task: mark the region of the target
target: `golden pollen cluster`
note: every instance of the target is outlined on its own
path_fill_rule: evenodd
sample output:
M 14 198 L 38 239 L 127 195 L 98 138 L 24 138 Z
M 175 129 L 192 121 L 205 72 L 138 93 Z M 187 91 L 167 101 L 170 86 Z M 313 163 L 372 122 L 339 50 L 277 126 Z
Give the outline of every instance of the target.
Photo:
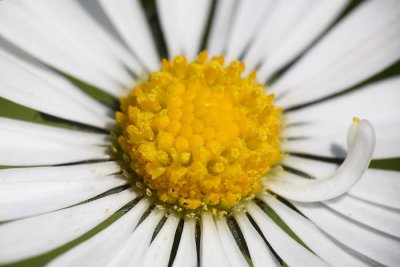
M 142 177 L 144 185 L 161 201 L 190 210 L 200 208 L 214 207 L 225 210 L 232 208 L 239 203 L 241 199 L 253 196 L 261 189 L 260 179 L 281 157 L 279 143 L 281 110 L 273 105 L 274 96 L 265 94 L 263 85 L 257 83 L 254 71 L 246 78 L 241 77 L 245 65 L 235 60 L 225 67 L 223 55 L 209 59 L 206 52 L 201 52 L 194 62 L 188 63 L 184 56 L 177 56 L 172 61 L 162 60 L 161 71 L 152 73 L 147 81 L 141 83 L 131 91 L 127 97 L 120 99 L 121 111 L 116 113 L 116 119 L 121 129 L 118 142 L 131 169 Z

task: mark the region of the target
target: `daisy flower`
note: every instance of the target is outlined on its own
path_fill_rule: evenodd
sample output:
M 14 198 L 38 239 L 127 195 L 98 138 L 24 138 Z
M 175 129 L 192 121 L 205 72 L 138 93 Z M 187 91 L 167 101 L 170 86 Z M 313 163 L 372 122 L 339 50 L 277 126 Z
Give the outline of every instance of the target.
M 396 0 L 351 1 L 347 0 L 312 1 L 262 0 L 158 0 L 154 2 L 131 0 L 2 0 L 0 4 L 0 95 L 3 107 L 13 102 L 15 110 L 25 107 L 42 118 L 33 122 L 4 116 L 0 118 L 0 217 L 0 266 L 371 266 L 396 266 L 400 261 L 400 176 L 398 171 L 368 168 L 371 160 L 393 159 L 400 156 L 400 78 L 395 70 L 400 58 L 400 2 Z

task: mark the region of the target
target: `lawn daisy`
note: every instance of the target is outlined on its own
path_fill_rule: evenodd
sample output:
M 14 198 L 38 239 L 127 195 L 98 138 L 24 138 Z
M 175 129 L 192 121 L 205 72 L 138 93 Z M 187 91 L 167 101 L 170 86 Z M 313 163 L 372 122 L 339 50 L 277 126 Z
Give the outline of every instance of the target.
M 0 4 L 0 87 L 1 106 L 12 105 L 14 110 L 25 108 L 45 118 L 31 122 L 4 116 L 0 117 L 0 182 L 0 266 L 269 266 L 396 266 L 400 260 L 400 176 L 396 170 L 368 169 L 371 159 L 381 160 L 400 157 L 400 108 L 400 79 L 396 70 L 400 57 L 400 2 L 396 0 L 351 1 L 347 0 L 314 1 L 310 0 L 219 0 L 159 0 L 154 2 L 131 0 L 110 1 L 106 0 L 2 0 Z M 101 103 L 101 99 L 112 99 L 111 103 Z

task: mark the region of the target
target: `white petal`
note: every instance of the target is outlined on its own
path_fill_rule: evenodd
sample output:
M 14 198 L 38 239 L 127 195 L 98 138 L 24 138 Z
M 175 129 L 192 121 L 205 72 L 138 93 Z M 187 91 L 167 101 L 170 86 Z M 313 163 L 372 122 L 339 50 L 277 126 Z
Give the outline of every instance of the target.
M 355 116 L 367 117 L 377 124 L 386 124 L 400 121 L 400 113 L 396 108 L 397 100 L 400 96 L 400 78 L 393 77 L 366 85 L 354 91 L 349 92 L 343 95 L 331 98 L 320 103 L 314 104 L 301 109 L 287 112 L 288 118 L 288 124 L 313 123 L 323 124 L 327 127 L 333 123 L 335 127 L 331 127 L 323 132 L 330 132 L 343 125 L 337 125 L 344 119 L 349 119 Z M 317 131 L 315 134 L 321 133 Z M 313 131 L 308 134 L 313 134 Z
M 221 0 L 216 2 L 215 12 L 213 17 L 209 35 L 208 37 L 207 50 L 212 56 L 216 56 L 224 53 L 225 47 L 226 47 L 226 43 L 228 39 L 231 26 L 237 1 L 238 0 Z
M 120 193 L 112 195 L 84 204 L 61 210 L 50 213 L 0 225 L 0 248 L 0 263 L 4 264 L 31 257 L 49 251 L 75 239 L 90 230 L 113 214 L 136 196 L 132 191 L 125 191 Z
M 310 102 L 339 92 L 373 75 L 394 63 L 400 58 L 400 27 L 398 27 L 400 20 L 400 2 L 396 0 L 370 1 L 364 3 L 344 19 L 331 31 L 308 53 L 273 86 L 287 94 L 276 103 L 285 108 Z
M 129 239 L 118 249 L 118 251 L 107 264 L 106 266 L 110 267 L 127 266 L 142 266 L 144 256 L 150 245 L 155 229 L 157 225 L 160 221 L 165 212 L 161 211 L 155 208 L 140 225 L 135 229 L 133 233 L 130 233 Z
M 287 112 L 287 124 L 291 125 L 285 129 L 284 136 L 288 138 L 291 137 L 329 136 L 343 132 L 347 127 L 346 122 L 350 120 L 355 116 L 360 117 L 367 118 L 375 127 L 400 124 L 400 111 L 398 108 L 398 99 L 400 99 L 400 78 L 392 78 L 371 84 L 352 92 L 297 110 Z
M 342 135 L 338 134 L 337 135 L 318 137 L 309 137 L 290 140 L 286 143 L 283 144 L 282 149 L 288 152 L 293 153 L 305 154 L 333 158 L 344 158 L 347 151 L 345 148 L 347 144 Z M 400 156 L 400 143 L 397 141 L 400 134 L 400 122 L 393 125 L 380 126 L 374 127 L 374 130 L 376 134 L 376 147 L 373 155 L 373 159 L 386 159 Z M 294 128 L 292 132 L 296 132 Z
M 264 21 L 260 21 L 257 27 L 260 28 L 258 33 L 254 36 L 254 40 L 250 45 L 248 50 L 245 55 L 244 60 L 246 63 L 248 71 L 255 68 L 257 64 L 261 62 L 266 58 L 267 58 L 274 48 L 281 44 L 290 33 L 295 30 L 297 25 L 301 23 L 302 19 L 310 13 L 314 11 L 313 7 L 318 6 L 313 1 L 307 0 L 289 1 L 291 0 L 282 0 L 274 2 L 271 12 L 266 14 Z M 259 80 L 263 81 L 263 72 L 257 71 Z
M 64 128 L 48 126 L 41 124 L 18 120 L 11 119 L 3 117 L 0 117 L 0 129 L 28 135 L 38 136 L 51 140 L 58 141 L 64 143 L 68 143 L 72 145 L 87 145 L 106 146 L 110 145 L 110 141 L 108 135 L 89 132 L 79 131 L 75 130 L 71 130 Z
M 268 21 L 270 12 L 274 4 L 275 4 L 273 0 L 265 0 L 261 1 L 257 0 L 248 0 L 244 1 L 239 1 L 237 4 L 236 11 L 232 20 L 232 24 L 230 26 L 230 33 L 229 38 L 227 41 L 226 51 L 225 55 L 226 55 L 228 61 L 233 60 L 238 58 L 254 36 L 258 36 L 257 33 L 261 25 Z
M 237 222 L 243 235 L 250 253 L 252 263 L 254 267 L 273 266 L 277 267 L 281 266 L 279 262 L 268 247 L 263 239 L 252 225 L 251 223 L 245 214 L 240 212 L 234 215 Z
M 0 74 L 0 96 L 17 103 L 57 117 L 82 123 L 106 129 L 108 125 L 113 121 L 102 114 L 97 114 L 90 109 L 82 105 L 82 103 L 75 98 L 61 90 L 51 83 L 38 76 L 18 60 L 0 51 L 0 66 L 2 70 Z
M 94 163 L 65 166 L 40 167 L 24 168 L 12 168 L 0 170 L 0 184 L 22 183 L 27 182 L 37 182 L 77 180 L 84 178 L 91 178 L 105 176 L 118 173 L 122 170 L 116 162 L 102 162 L 100 163 Z
M 289 156 L 284 157 L 282 161 L 282 165 L 298 170 L 314 177 L 314 178 L 318 178 L 325 177 L 329 175 L 335 171 L 339 167 L 336 164 L 322 161 L 305 158 L 300 157 L 291 155 L 287 155 Z
M 81 39 L 89 42 L 91 36 L 88 32 L 92 34 L 102 30 L 91 23 L 90 17 L 83 13 L 84 12 L 77 2 L 73 1 L 67 1 L 61 0 L 51 5 L 65 5 L 65 8 L 60 8 L 58 14 L 71 18 L 64 21 L 60 18 L 57 23 L 65 24 L 61 28 L 56 22 L 50 23 L 46 18 L 51 15 L 51 11 L 45 16 L 28 8 L 35 8 L 35 5 L 29 7 L 31 1 L 11 1 L 1 2 L 0 13 L 0 32 L 2 36 L 22 49 L 35 56 L 52 66 L 60 70 L 105 90 L 113 95 L 118 96 L 123 93 L 122 84 L 97 67 L 93 60 L 96 56 L 89 57 L 86 52 L 92 48 L 95 52 L 105 38 L 104 36 L 96 34 L 89 43 L 99 42 L 83 50 L 83 46 L 73 38 Z M 104 44 L 106 48 L 116 47 L 115 44 L 111 41 Z M 79 27 L 83 28 L 90 29 L 86 32 L 80 32 Z M 80 33 L 79 37 L 73 35 L 74 29 L 76 29 L 76 33 Z M 123 55 L 129 59 L 129 53 Z M 117 59 L 123 59 L 123 56 Z M 57 11 L 56 7 L 53 11 Z
M 68 142 L 69 136 L 65 142 L 58 138 L 52 139 L 48 137 L 55 134 L 46 134 L 39 125 L 34 127 L 40 130 L 38 131 L 30 129 L 26 132 L 17 130 L 0 128 L 0 149 L 2 152 L 0 155 L 0 165 L 13 166 L 22 165 L 26 166 L 33 165 L 41 165 L 58 164 L 76 162 L 88 160 L 96 160 L 107 159 L 110 157 L 107 152 L 107 148 L 90 145 L 84 145 L 71 142 Z M 64 129 L 65 133 L 69 133 L 72 135 L 79 135 L 79 131 L 70 130 Z M 49 131 L 56 127 L 53 127 L 46 126 Z M 54 131 L 58 131 L 57 127 Z
M 385 233 L 396 237 L 400 237 L 400 215 L 399 211 L 386 208 L 355 198 L 346 194 L 337 198 L 322 202 L 330 208 L 357 222 L 358 222 Z
M 148 23 L 147 23 L 145 15 L 140 5 L 139 1 L 121 0 L 116 3 L 111 1 L 103 0 L 99 0 L 99 2 L 110 19 L 118 32 L 131 49 L 150 70 L 155 71 L 159 66 L 159 60 L 154 40 L 153 40 Z
M 218 232 L 212 216 L 210 212 L 204 212 L 201 217 L 201 224 L 200 257 L 200 266 L 204 267 L 213 266 L 230 266 L 229 258 L 227 256 L 225 252 L 221 241 L 218 235 Z
M 284 262 L 290 266 L 329 266 L 318 257 L 304 247 L 298 243 L 288 235 L 263 212 L 258 206 L 253 203 L 249 203 L 246 207 L 247 210 L 251 216 L 257 224 L 264 236 L 274 250 Z
M 232 234 L 227 223 L 226 218 L 219 218 L 215 220 L 220 240 L 225 251 L 226 255 L 229 255 L 229 259 L 231 266 L 248 266 L 248 264 L 236 242 L 235 239 Z
M 42 18 L 47 23 L 51 24 L 58 31 L 54 34 L 60 34 L 61 37 L 71 41 L 71 43 L 75 49 L 73 53 L 81 53 L 94 68 L 108 76 L 112 79 L 114 79 L 123 84 L 132 83 L 132 78 L 120 61 L 125 62 L 131 67 L 132 62 L 128 62 L 127 58 L 136 63 L 133 57 L 118 43 L 109 36 L 106 31 L 99 26 L 82 7 L 77 1 L 72 1 L 64 0 L 48 2 L 47 0 L 37 0 L 34 5 L 31 1 L 22 0 L 23 6 L 27 8 L 32 13 Z
M 106 262 L 114 256 L 128 239 L 129 235 L 133 230 L 139 221 L 141 217 L 148 208 L 150 204 L 147 199 L 143 199 L 132 208 L 131 210 L 105 229 L 91 238 L 87 240 L 51 261 L 47 266 L 85 266 L 89 267 L 96 266 L 102 266 L 106 264 Z
M 64 77 L 42 63 L 38 60 L 7 42 L 3 39 L 4 40 L 0 40 L 0 54 L 7 57 L 18 64 L 20 66 L 46 81 L 66 94 L 72 97 L 86 107 L 99 114 L 104 115 L 108 115 L 113 112 L 109 107 L 105 106 L 88 95 L 74 85 Z M 60 105 L 63 103 L 59 103 Z
M 183 20 L 184 13 L 183 8 L 183 4 L 184 0 L 168 0 L 170 1 L 162 0 L 157 0 L 156 5 L 161 27 L 166 43 L 169 58 L 172 58 L 183 53 L 181 45 L 182 44 L 181 27 L 181 23 Z
M 183 1 L 184 9 L 183 21 L 180 22 L 181 30 L 181 37 L 182 47 L 184 54 L 188 56 L 188 59 L 193 60 L 199 52 L 201 44 L 207 22 L 212 1 L 208 0 L 193 0 L 189 1 Z
M 155 238 L 152 242 L 144 257 L 143 266 L 153 267 L 167 267 L 168 265 L 172 247 L 174 240 L 175 234 L 180 218 L 174 214 L 169 214 L 167 220 Z
M 400 243 L 398 239 L 380 233 L 356 223 L 351 222 L 351 220 L 339 215 L 325 207 L 319 203 L 306 203 L 292 202 L 292 204 L 320 228 L 327 233 L 340 242 L 354 250 L 382 264 L 390 266 L 396 266 L 400 260 Z
M 365 263 L 347 253 L 346 249 L 331 241 L 331 239 L 310 221 L 305 218 L 273 197 L 269 194 L 263 194 L 259 198 L 269 205 L 296 235 L 317 255 L 333 266 L 363 266 Z
M 400 200 L 399 196 L 400 188 L 400 172 L 396 171 L 383 170 L 373 169 L 368 169 L 362 178 L 349 192 L 349 194 L 362 199 L 375 203 L 386 206 L 391 208 L 400 209 Z
M 274 48 L 270 51 L 259 51 L 265 56 L 267 52 L 269 52 L 269 56 L 257 72 L 260 74 L 258 78 L 263 81 L 271 77 L 269 76 L 274 73 L 292 61 L 318 37 L 337 17 L 344 8 L 349 2 L 349 0 L 341 0 L 337 1 L 325 1 L 313 2 L 312 5 L 307 7 L 309 9 L 303 19 L 293 21 L 290 25 L 289 32 L 282 39 L 272 41 L 275 43 Z M 286 18 L 282 18 L 285 22 L 286 22 Z M 288 15 L 282 14 L 286 17 Z
M 268 189 L 286 198 L 299 201 L 310 202 L 327 200 L 340 195 L 348 191 L 361 177 L 369 165 L 375 145 L 374 131 L 371 124 L 365 120 L 353 122 L 348 133 L 348 138 L 349 152 L 341 166 L 331 175 L 323 179 L 294 179 L 288 179 L 278 176 L 267 179 L 266 182 Z
M 127 179 L 118 175 L 111 176 L 95 177 L 89 178 L 85 177 L 62 180 L 39 182 L 38 181 L 10 183 L 6 184 L 0 183 L 0 221 L 15 219 L 35 215 L 55 210 L 76 204 L 91 198 L 112 189 L 127 184 Z
M 314 149 L 320 151 L 326 156 L 331 156 L 331 143 L 326 140 L 329 136 L 338 136 L 346 128 L 346 122 L 354 116 L 367 118 L 373 124 L 376 131 L 377 145 L 374 158 L 381 158 L 396 157 L 400 155 L 400 147 L 396 139 L 400 133 L 400 111 L 398 107 L 397 99 L 400 99 L 400 79 L 393 78 L 372 84 L 350 93 L 298 110 L 286 113 L 288 118 L 287 122 L 290 126 L 283 132 L 283 136 L 287 138 L 296 137 L 305 137 L 309 139 L 295 140 L 291 145 L 291 150 L 297 151 L 303 147 L 307 147 L 305 153 L 309 153 L 310 149 Z M 338 140 L 337 145 L 339 146 L 344 143 Z M 311 139 L 311 137 L 319 137 L 315 139 Z
M 161 27 L 164 33 L 168 50 L 169 57 L 171 58 L 182 53 L 188 56 L 190 60 L 194 59 L 196 55 L 199 51 L 211 4 L 211 0 L 194 0 L 190 1 L 178 0 L 157 0 L 157 9 L 160 19 Z
M 398 196 L 398 192 L 400 192 L 400 172 L 396 171 L 373 169 L 367 169 L 359 181 L 349 190 L 348 194 L 364 200 L 391 208 L 400 209 L 400 199 Z M 298 157 L 292 156 L 287 156 L 283 161 L 283 165 L 299 170 L 316 178 L 320 178 L 328 175 L 336 170 L 338 166 L 336 164 Z
M 195 235 L 196 233 L 196 221 L 193 219 L 186 218 L 184 222 L 184 226 L 176 255 L 172 267 L 193 267 L 197 266 L 197 255 Z

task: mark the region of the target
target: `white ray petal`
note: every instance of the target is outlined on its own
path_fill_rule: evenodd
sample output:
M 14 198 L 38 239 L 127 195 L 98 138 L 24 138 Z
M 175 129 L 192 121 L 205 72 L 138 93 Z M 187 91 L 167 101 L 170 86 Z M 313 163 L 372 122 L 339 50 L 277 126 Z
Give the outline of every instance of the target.
M 285 96 L 278 100 L 277 104 L 285 108 L 310 102 L 339 92 L 357 83 L 362 81 L 395 63 L 400 57 L 400 15 L 400 2 L 395 0 L 366 2 L 346 17 L 331 31 L 308 53 L 294 66 L 273 86 L 282 92 L 286 92 Z M 372 22 L 370 17 L 375 17 Z
M 341 134 L 335 134 L 337 135 L 318 137 L 309 137 L 291 140 L 283 144 L 282 149 L 288 152 L 312 155 L 333 158 L 344 158 L 347 151 L 346 146 L 346 142 Z M 400 123 L 397 122 L 392 125 L 379 126 L 374 127 L 376 137 L 375 141 L 376 145 L 375 150 L 373 155 L 373 159 L 383 159 L 392 158 L 400 156 L 400 143 L 397 141 L 400 134 Z M 296 132 L 294 128 L 292 132 Z
M 329 266 L 325 262 L 301 245 L 284 232 L 278 225 L 274 223 L 270 217 L 261 210 L 258 206 L 253 203 L 246 204 L 246 209 L 257 224 L 266 239 L 275 251 L 284 262 L 290 266 Z
M 161 27 L 164 33 L 167 44 L 170 59 L 171 58 L 182 53 L 188 56 L 189 60 L 193 60 L 199 51 L 206 24 L 208 17 L 209 10 L 211 6 L 211 0 L 194 0 L 190 1 L 178 0 L 157 0 L 157 8 L 161 23 Z
M 400 79 L 396 78 L 393 78 L 372 84 L 350 93 L 298 110 L 287 113 L 289 127 L 283 132 L 283 136 L 287 138 L 296 137 L 304 137 L 307 139 L 297 139 L 290 143 L 288 149 L 294 152 L 302 150 L 306 153 L 314 154 L 319 153 L 324 156 L 332 156 L 333 153 L 332 148 L 333 143 L 327 140 L 328 138 L 332 139 L 336 147 L 342 147 L 344 142 L 337 137 L 345 128 L 345 122 L 353 116 L 366 117 L 375 127 L 377 144 L 374 158 L 385 158 L 396 157 L 400 155 L 400 147 L 399 143 L 395 141 L 400 132 L 400 114 L 397 101 L 400 97 Z M 374 102 L 371 107 L 371 100 Z
M 140 5 L 139 1 L 123 0 L 119 0 L 116 4 L 115 1 L 100 0 L 99 2 L 110 19 L 118 32 L 126 43 L 141 61 L 144 62 L 149 70 L 153 71 L 159 68 L 159 60 L 154 40 L 153 40 L 148 23 L 147 23 L 145 15 Z
M 196 235 L 196 221 L 193 219 L 185 218 L 183 231 L 182 232 L 181 239 L 179 242 L 179 246 L 172 267 L 193 267 L 197 266 L 197 255 L 195 235 Z
M 90 24 L 78 24 L 80 19 L 90 20 L 89 16 L 80 13 L 84 12 L 75 1 L 55 1 L 54 5 L 63 4 L 73 6 L 76 8 L 77 13 L 73 12 L 77 17 L 75 21 L 73 17 L 65 22 L 65 31 L 56 25 L 46 21 L 46 16 L 41 16 L 31 11 L 28 6 L 31 1 L 24 1 L 2 1 L 0 11 L 0 32 L 2 36 L 17 46 L 52 66 L 62 71 L 98 87 L 115 96 L 120 96 L 123 92 L 123 87 L 121 83 L 110 77 L 105 73 L 97 68 L 91 63 L 94 57 L 91 59 L 82 54 L 82 46 L 78 47 L 79 43 L 74 39 L 73 35 L 68 35 L 74 28 Z M 89 27 L 91 33 L 101 30 L 101 28 Z M 100 42 L 89 49 L 97 49 L 99 43 L 105 39 L 101 37 Z M 106 47 L 110 48 L 113 46 L 112 42 L 105 42 Z M 81 38 L 89 38 L 90 35 L 81 34 Z M 69 9 L 61 9 L 60 12 L 68 13 Z M 123 55 L 129 59 L 129 53 Z M 61 19 L 58 23 L 64 23 Z M 92 42 L 97 40 L 95 37 Z M 66 27 L 71 24 L 70 28 Z
M 368 169 L 362 178 L 349 192 L 349 194 L 362 199 L 375 203 L 386 206 L 391 208 L 400 209 L 400 200 L 399 196 L 400 188 L 400 173 L 397 171 L 382 170 L 374 169 Z
M 263 239 L 252 225 L 251 223 L 245 214 L 241 212 L 234 214 L 234 216 L 237 222 L 243 235 L 250 253 L 252 263 L 254 267 L 273 266 L 277 267 L 281 266 L 279 262 L 268 247 Z
M 110 145 L 110 141 L 108 136 L 104 134 L 89 132 L 80 131 L 57 127 L 49 126 L 41 124 L 18 120 L 2 117 L 0 117 L 0 129 L 24 134 L 29 135 L 39 136 L 47 139 L 75 145 L 87 145 L 106 146 Z
M 323 202 L 327 206 L 332 209 L 355 221 L 363 224 L 387 234 L 400 238 L 400 214 L 398 210 L 389 209 L 381 206 L 375 205 L 359 199 L 352 197 L 348 195 L 343 195 L 343 196 Z
M 64 266 L 85 266 L 89 267 L 96 266 L 103 266 L 114 256 L 128 239 L 129 235 L 133 230 L 139 221 L 141 217 L 148 208 L 150 204 L 147 199 L 143 199 L 135 205 L 131 210 L 105 229 L 95 235 L 91 238 L 81 243 L 65 253 L 60 255 L 50 262 L 47 266 L 55 266 L 59 267 Z
M 288 37 L 292 31 L 296 29 L 296 26 L 302 22 L 303 18 L 313 11 L 317 4 L 309 0 L 300 0 L 296 1 L 284 0 L 280 0 L 273 3 L 271 12 L 266 14 L 265 19 L 256 26 L 260 28 L 258 33 L 254 36 L 254 40 L 250 45 L 248 50 L 245 55 L 244 60 L 246 63 L 248 70 L 252 70 L 256 65 L 264 60 L 273 50 L 276 47 Z M 263 72 L 257 72 L 259 80 L 264 81 Z
M 228 256 L 225 252 L 221 241 L 218 235 L 218 232 L 214 221 L 212 216 L 210 212 L 206 212 L 201 215 L 201 224 L 200 257 L 200 266 L 204 267 L 211 266 L 230 266 L 230 262 Z
M 130 235 L 128 240 L 122 245 L 118 251 L 107 264 L 106 266 L 110 267 L 125 266 L 142 266 L 144 256 L 149 248 L 155 229 L 158 224 L 163 216 L 164 216 L 165 212 L 157 209 L 154 209 L 147 217 Z
M 310 249 L 320 257 L 333 266 L 362 266 L 366 264 L 350 254 L 343 247 L 331 241 L 332 240 L 310 221 L 305 218 L 270 195 L 264 193 L 259 198 L 269 205 L 290 228 Z
M 38 182 L 38 181 L 11 183 L 6 184 L 0 183 L 0 221 L 5 221 L 44 213 L 73 205 L 89 199 L 114 188 L 121 186 L 127 183 L 127 179 L 118 175 L 110 175 L 112 176 L 95 177 L 89 178 L 83 177 L 80 179 L 70 179 L 58 181 L 54 181 Z
M 180 218 L 174 214 L 169 214 L 167 220 L 164 224 L 162 228 L 152 242 L 144 257 L 143 266 L 154 267 L 167 267 L 169 260 L 174 239 L 176 230 L 180 220 Z
M 181 34 L 182 48 L 184 53 L 188 58 L 190 60 L 194 60 L 198 53 L 200 52 L 201 44 L 205 29 L 209 15 L 210 10 L 212 1 L 208 0 L 193 0 L 189 1 L 183 1 L 184 6 L 183 11 L 184 9 L 183 21 L 180 22 L 181 26 Z
M 319 136 L 323 137 L 341 133 L 347 127 L 346 122 L 355 116 L 367 118 L 376 127 L 390 125 L 400 124 L 400 111 L 398 108 L 398 99 L 400 99 L 400 78 L 392 78 L 370 84 L 352 92 L 297 110 L 287 112 L 287 122 L 290 126 L 283 133 L 285 137 L 302 137 Z
M 102 140 L 106 137 L 103 135 L 72 130 L 49 126 L 40 125 L 33 123 L 14 120 L 5 118 L 1 118 L 2 126 L 0 126 L 0 147 L 2 152 L 0 155 L 0 165 L 7 165 L 11 166 L 18 165 L 22 165 L 26 166 L 33 165 L 57 164 L 96 159 L 108 159 L 109 155 L 106 153 L 107 147 L 94 146 L 96 144 L 106 145 L 108 142 Z
M 0 149 L 3 153 L 0 153 L 0 165 L 13 166 L 21 165 L 25 166 L 34 165 L 41 165 L 58 164 L 76 162 L 88 160 L 96 160 L 107 159 L 110 157 L 106 150 L 109 148 L 90 145 L 85 145 L 69 142 L 67 137 L 65 142 L 58 138 L 54 139 L 48 138 L 53 134 L 49 134 L 39 131 L 32 131 L 32 128 L 26 132 L 0 128 Z M 65 133 L 71 133 L 71 135 L 79 135 L 78 131 L 64 129 Z M 50 131 L 53 128 L 47 126 Z
M 77 1 L 62 0 L 58 1 L 37 0 L 33 5 L 32 1 L 20 0 L 23 7 L 28 9 L 32 14 L 37 15 L 46 23 L 51 24 L 57 31 L 54 33 L 70 42 L 75 49 L 73 53 L 81 53 L 92 66 L 100 72 L 121 83 L 127 85 L 131 84 L 133 81 L 131 76 L 120 62 L 128 61 L 120 55 L 122 54 L 135 62 L 135 61 L 124 48 L 111 37 L 97 24 Z
M 212 22 L 208 39 L 207 50 L 211 56 L 216 56 L 224 53 L 226 45 L 229 35 L 231 28 L 231 24 L 233 20 L 235 8 L 237 4 L 238 0 L 221 0 L 216 2 L 216 5 Z
M 97 114 L 91 110 L 82 105 L 82 103 L 75 98 L 67 94 L 49 82 L 38 76 L 28 68 L 8 55 L 0 52 L 0 66 L 2 70 L 0 74 L 0 96 L 14 102 L 54 116 L 102 128 L 107 128 L 112 121 L 103 114 Z
M 156 5 L 161 27 L 166 43 L 169 59 L 183 53 L 182 48 L 181 23 L 183 20 L 184 13 L 183 8 L 183 4 L 184 0 L 157 0 Z
M 290 155 L 287 156 L 282 159 L 282 165 L 298 170 L 312 176 L 316 178 L 326 177 L 332 173 L 338 168 L 337 164 L 316 160 Z
M 238 58 L 254 36 L 256 36 L 261 24 L 262 26 L 267 20 L 268 22 L 270 12 L 272 8 L 275 3 L 273 0 L 248 0 L 246 1 L 239 1 L 237 4 L 236 11 L 232 20 L 232 25 L 230 25 L 230 31 L 229 38 L 226 44 L 226 52 L 227 62 Z
M 227 223 L 226 218 L 219 218 L 215 220 L 215 221 L 220 240 L 225 251 L 226 255 L 229 255 L 229 259 L 231 266 L 248 266 L 248 264 L 236 242 L 235 239 L 232 234 Z
M 3 264 L 9 263 L 38 255 L 51 250 L 69 242 L 79 237 L 109 217 L 130 201 L 137 196 L 132 192 L 127 190 L 123 192 L 105 197 L 88 203 L 57 211 L 42 215 L 16 221 L 7 223 L 0 225 L 0 248 L 0 263 Z
M 367 169 L 366 171 L 357 183 L 349 190 L 348 194 L 361 199 L 380 205 L 396 209 L 400 209 L 400 199 L 398 196 L 398 192 L 400 192 L 400 173 L 396 171 L 373 169 Z M 309 159 L 292 156 L 287 156 L 283 161 L 283 165 L 299 170 L 316 178 L 319 178 L 327 176 L 335 171 L 339 167 L 336 164 Z
M 367 227 L 354 223 L 349 219 L 339 215 L 326 207 L 320 203 L 308 203 L 292 202 L 293 205 L 312 221 L 321 229 L 340 242 L 358 252 L 382 264 L 390 266 L 396 266 L 400 260 L 400 241 L 393 237 L 382 234 Z
M 349 0 L 341 0 L 337 1 L 325 1 L 313 2 L 311 7 L 307 6 L 310 10 L 302 20 L 294 20 L 295 25 L 291 24 L 290 34 L 287 35 L 278 42 L 279 45 L 274 45 L 275 49 L 271 51 L 258 72 L 260 74 L 259 79 L 264 80 L 268 79 L 274 73 L 292 61 L 318 37 L 337 17 L 343 10 L 345 6 L 349 3 Z
M 20 66 L 29 71 L 35 75 L 50 83 L 59 90 L 68 95 L 72 97 L 86 107 L 99 114 L 104 115 L 109 115 L 113 112 L 109 107 L 105 106 L 88 95 L 74 85 L 64 77 L 56 72 L 25 52 L 17 48 L 8 42 L 3 39 L 0 39 L 0 55 L 7 57 L 18 64 Z
M 331 175 L 326 178 L 313 180 L 314 179 L 287 179 L 277 176 L 266 180 L 267 187 L 272 191 L 286 198 L 299 201 L 310 202 L 327 200 L 340 195 L 348 191 L 361 177 L 369 165 L 375 145 L 375 140 L 374 131 L 371 124 L 365 120 L 353 122 L 348 133 L 348 138 L 349 152 L 341 166 Z
M 99 163 L 94 163 L 64 166 L 41 167 L 23 168 L 12 168 L 0 170 L 0 184 L 22 183 L 27 182 L 38 182 L 57 181 L 78 180 L 84 178 L 91 178 L 105 176 L 118 173 L 122 170 L 116 162 L 101 162 Z

